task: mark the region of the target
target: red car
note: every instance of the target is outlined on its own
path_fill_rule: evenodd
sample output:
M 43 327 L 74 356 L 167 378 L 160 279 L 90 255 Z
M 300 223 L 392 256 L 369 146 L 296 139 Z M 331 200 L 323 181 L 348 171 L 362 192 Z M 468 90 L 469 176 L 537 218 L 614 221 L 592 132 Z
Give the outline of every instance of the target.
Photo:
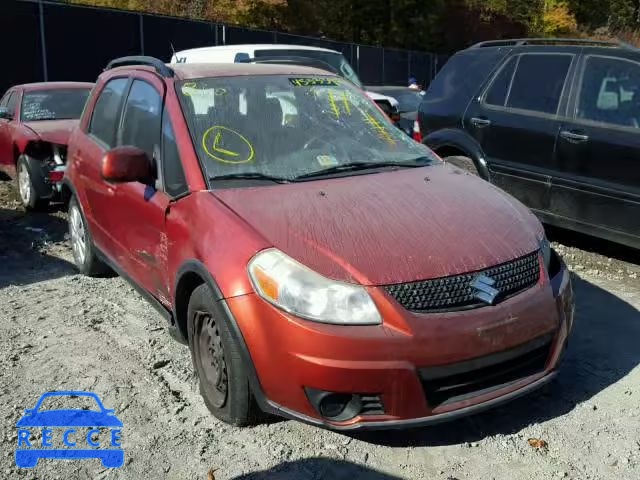
M 149 56 L 114 60 L 101 75 L 69 144 L 70 163 L 64 182 L 69 201 L 70 234 L 76 265 L 85 274 L 99 273 L 108 265 L 127 279 L 167 318 L 173 335 L 189 345 L 204 400 L 216 417 L 243 426 L 261 410 L 337 429 L 409 427 L 437 422 L 477 411 L 534 390 L 555 375 L 572 326 L 574 306 L 569 271 L 550 247 L 538 219 L 516 200 L 490 184 L 450 166 L 396 128 L 362 91 L 336 76 L 303 66 L 232 64 L 180 64 L 172 68 Z
M 50 82 L 19 85 L 13 87 L 6 92 L 0 101 L 0 167 L 9 171 L 17 170 L 17 178 L 20 196 L 25 207 L 32 209 L 45 206 L 51 200 L 56 198 L 59 194 L 66 164 L 67 141 L 71 131 L 77 124 L 93 84 L 73 82 Z

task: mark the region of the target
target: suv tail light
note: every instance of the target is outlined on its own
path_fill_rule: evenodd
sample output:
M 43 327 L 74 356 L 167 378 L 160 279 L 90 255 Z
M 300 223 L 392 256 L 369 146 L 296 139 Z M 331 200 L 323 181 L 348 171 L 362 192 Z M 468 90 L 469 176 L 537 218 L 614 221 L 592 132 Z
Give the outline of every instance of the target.
M 417 118 L 414 122 L 413 128 L 412 137 L 416 142 L 422 143 L 423 137 L 421 132 L 419 120 Z

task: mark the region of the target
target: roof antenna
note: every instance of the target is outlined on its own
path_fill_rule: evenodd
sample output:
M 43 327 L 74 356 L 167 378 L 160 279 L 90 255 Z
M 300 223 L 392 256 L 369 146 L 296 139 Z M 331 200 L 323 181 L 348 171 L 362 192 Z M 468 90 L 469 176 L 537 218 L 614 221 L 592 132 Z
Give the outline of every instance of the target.
M 176 53 L 174 46 L 172 42 L 170 42 L 170 45 L 172 53 L 172 57 L 176 57 L 176 61 L 177 60 Z

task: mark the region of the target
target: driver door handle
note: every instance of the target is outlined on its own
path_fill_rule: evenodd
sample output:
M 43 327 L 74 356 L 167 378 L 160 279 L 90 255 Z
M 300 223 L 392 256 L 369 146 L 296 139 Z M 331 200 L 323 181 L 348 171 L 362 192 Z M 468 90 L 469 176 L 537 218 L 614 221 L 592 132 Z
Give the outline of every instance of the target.
M 578 143 L 580 143 L 585 142 L 589 140 L 589 136 L 585 134 L 582 134 L 566 130 L 564 130 L 560 132 L 560 136 L 565 139 L 571 142 Z
M 489 119 L 476 117 L 472 117 L 470 120 L 473 125 L 479 128 L 483 128 L 491 125 L 491 121 Z

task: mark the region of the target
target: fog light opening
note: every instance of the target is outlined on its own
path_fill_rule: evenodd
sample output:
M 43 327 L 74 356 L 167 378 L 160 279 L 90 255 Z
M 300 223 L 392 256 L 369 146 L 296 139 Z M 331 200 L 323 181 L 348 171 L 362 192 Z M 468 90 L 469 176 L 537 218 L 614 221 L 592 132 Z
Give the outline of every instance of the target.
M 332 392 L 318 390 L 309 388 L 305 388 L 306 393 L 309 400 L 317 412 L 324 418 L 331 421 L 347 421 L 353 419 L 361 413 L 362 409 L 362 400 L 359 394 Z
M 329 418 L 335 418 L 340 416 L 344 411 L 352 400 L 353 395 L 336 393 L 331 393 L 323 397 L 319 404 L 319 410 L 322 416 Z

